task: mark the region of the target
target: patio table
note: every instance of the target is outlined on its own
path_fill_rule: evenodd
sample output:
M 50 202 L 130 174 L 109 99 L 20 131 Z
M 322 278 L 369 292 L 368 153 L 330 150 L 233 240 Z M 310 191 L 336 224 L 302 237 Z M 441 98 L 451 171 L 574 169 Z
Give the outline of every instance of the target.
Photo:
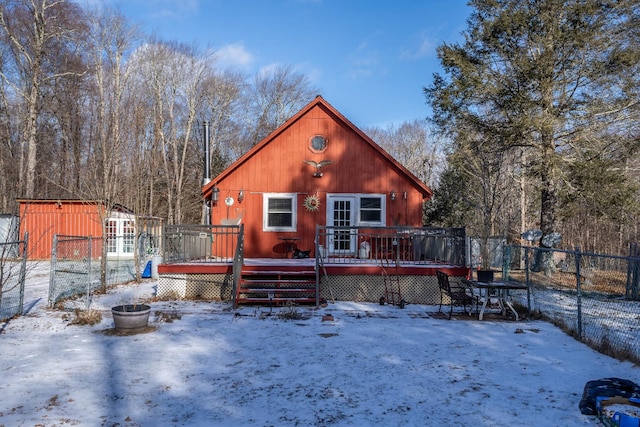
M 489 299 L 497 299 L 500 306 L 502 315 L 505 315 L 507 307 L 512 311 L 515 317 L 516 321 L 519 320 L 519 315 L 509 300 L 509 290 L 527 290 L 527 286 L 523 284 L 515 282 L 504 282 L 500 281 L 492 282 L 483 282 L 472 280 L 463 279 L 462 282 L 466 285 L 479 290 L 480 298 L 484 298 L 482 306 L 479 313 L 479 320 L 483 320 L 484 312 L 488 303 Z
M 295 237 L 280 237 L 279 240 L 281 240 L 285 242 L 285 258 L 288 258 L 290 252 L 294 252 L 296 248 L 296 242 L 300 240 L 301 240 L 301 238 Z

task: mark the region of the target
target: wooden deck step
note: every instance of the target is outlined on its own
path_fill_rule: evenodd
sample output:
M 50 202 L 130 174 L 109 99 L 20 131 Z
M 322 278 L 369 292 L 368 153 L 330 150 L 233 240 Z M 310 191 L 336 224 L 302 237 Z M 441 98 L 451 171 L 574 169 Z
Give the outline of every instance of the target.
M 294 302 L 315 302 L 315 297 L 311 298 L 275 298 L 271 300 L 267 300 L 268 302 L 273 301 L 273 303 Z M 251 303 L 261 303 L 265 301 L 260 298 L 243 297 L 239 299 L 240 302 Z
M 244 293 L 272 293 L 277 294 L 292 293 L 292 292 L 296 293 L 307 292 L 315 293 L 315 287 L 311 288 L 286 288 L 288 287 L 282 288 L 254 288 L 242 288 L 247 291 Z
M 315 270 L 293 270 L 289 271 L 285 270 L 281 271 L 252 270 L 244 270 L 242 273 L 243 276 L 259 275 L 282 276 L 280 275 L 287 276 L 302 276 L 315 275 Z
M 315 284 L 315 277 L 313 280 L 307 279 L 274 279 L 264 278 L 258 279 L 250 278 L 248 279 L 243 277 L 242 282 L 248 284 L 272 283 L 284 284 L 282 283 L 289 284 L 297 284 L 295 283 L 301 284 L 310 283 Z
M 287 303 L 313 303 L 317 302 L 316 293 L 316 270 L 299 270 L 285 271 L 275 270 L 271 271 L 262 269 L 243 271 L 239 285 L 236 291 L 236 304 L 244 304 L 283 305 Z

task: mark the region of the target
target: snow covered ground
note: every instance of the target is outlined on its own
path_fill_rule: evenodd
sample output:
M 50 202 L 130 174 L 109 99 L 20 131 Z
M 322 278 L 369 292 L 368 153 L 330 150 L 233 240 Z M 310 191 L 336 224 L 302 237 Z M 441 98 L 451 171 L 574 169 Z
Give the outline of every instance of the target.
M 544 321 L 508 321 L 446 320 L 434 315 L 438 307 L 409 305 L 405 308 L 336 301 L 321 309 L 296 308 L 297 319 L 283 319 L 283 309 L 244 307 L 233 311 L 227 304 L 189 301 L 151 303 L 150 332 L 128 336 L 114 334 L 110 307 L 120 304 L 152 300 L 156 282 L 117 287 L 93 299 L 92 308 L 102 311 L 102 322 L 94 326 L 72 325 L 73 313 L 46 309 L 49 267 L 44 265 L 30 271 L 24 304 L 30 310 L 23 316 L 0 325 L 0 426 L 429 426 L 435 425 L 516 426 L 597 426 L 598 419 L 580 414 L 578 406 L 586 381 L 608 377 L 620 377 L 640 383 L 640 367 L 603 356 Z M 334 320 L 322 320 L 331 314 Z

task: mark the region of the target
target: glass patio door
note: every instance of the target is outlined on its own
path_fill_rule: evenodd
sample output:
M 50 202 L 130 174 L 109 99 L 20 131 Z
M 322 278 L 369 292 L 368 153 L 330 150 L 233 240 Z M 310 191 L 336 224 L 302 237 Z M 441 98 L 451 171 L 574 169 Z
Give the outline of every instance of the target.
M 327 225 L 335 227 L 350 227 L 354 225 L 354 220 L 356 200 L 355 197 L 343 196 L 328 196 Z M 328 250 L 330 255 L 337 256 L 355 256 L 357 247 L 355 229 L 335 229 L 328 236 Z

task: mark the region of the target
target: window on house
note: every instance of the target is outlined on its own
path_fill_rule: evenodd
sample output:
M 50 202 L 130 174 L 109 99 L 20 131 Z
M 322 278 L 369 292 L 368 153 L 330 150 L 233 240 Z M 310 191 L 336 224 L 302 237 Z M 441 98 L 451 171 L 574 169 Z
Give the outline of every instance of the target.
M 360 223 L 375 225 L 383 225 L 383 205 L 382 196 L 373 196 L 375 197 L 362 196 L 360 199 Z
M 263 231 L 296 231 L 297 224 L 296 221 L 297 213 L 296 204 L 297 198 L 295 194 L 283 193 L 270 193 L 264 195 L 263 202 L 263 210 L 264 214 L 263 221 Z

